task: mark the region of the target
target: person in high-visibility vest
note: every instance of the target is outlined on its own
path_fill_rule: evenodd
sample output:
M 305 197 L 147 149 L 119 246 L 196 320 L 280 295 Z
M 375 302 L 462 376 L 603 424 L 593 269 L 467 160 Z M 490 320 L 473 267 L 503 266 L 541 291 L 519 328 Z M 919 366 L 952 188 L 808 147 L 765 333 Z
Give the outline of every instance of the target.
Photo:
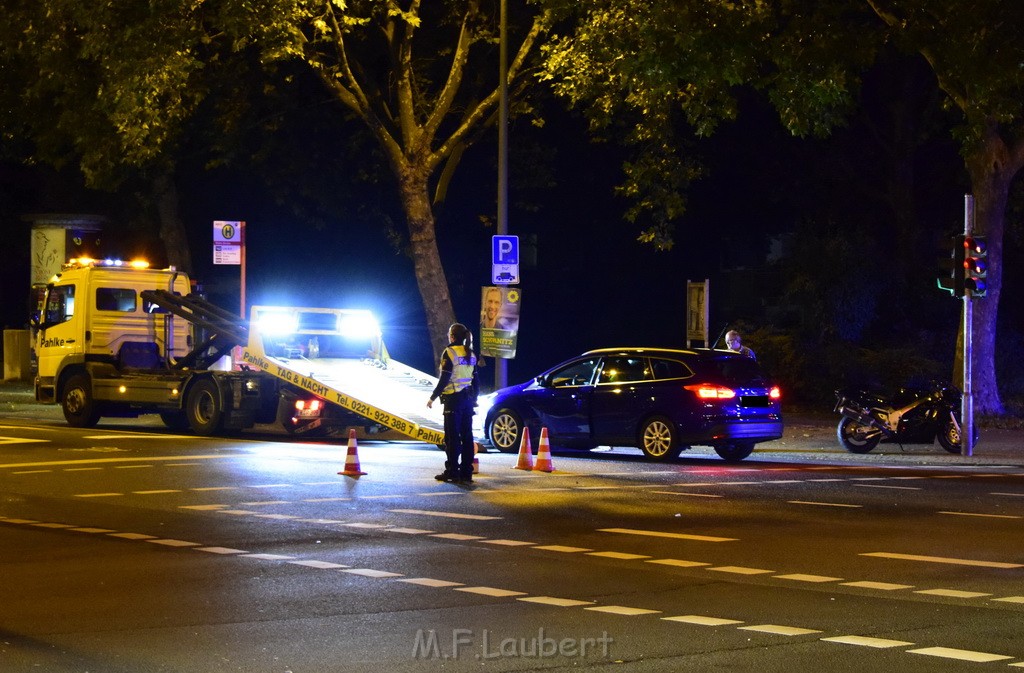
M 444 408 L 444 422 L 446 461 L 444 471 L 436 476 L 436 480 L 466 483 L 472 482 L 474 451 L 472 424 L 478 389 L 477 371 L 478 359 L 473 349 L 472 334 L 466 326 L 455 322 L 448 331 L 449 344 L 441 355 L 439 380 L 427 403 L 429 409 L 435 400 L 440 398 Z

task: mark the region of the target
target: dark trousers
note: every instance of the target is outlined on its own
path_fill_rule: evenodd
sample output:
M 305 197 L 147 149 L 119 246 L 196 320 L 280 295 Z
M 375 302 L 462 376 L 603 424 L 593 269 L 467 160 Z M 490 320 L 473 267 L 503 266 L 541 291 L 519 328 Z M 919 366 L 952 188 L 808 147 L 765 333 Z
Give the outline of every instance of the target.
M 450 476 L 466 479 L 471 478 L 473 473 L 474 443 L 472 431 L 472 420 L 474 412 L 473 398 L 465 391 L 441 397 L 444 411 L 445 450 L 446 454 L 445 470 Z

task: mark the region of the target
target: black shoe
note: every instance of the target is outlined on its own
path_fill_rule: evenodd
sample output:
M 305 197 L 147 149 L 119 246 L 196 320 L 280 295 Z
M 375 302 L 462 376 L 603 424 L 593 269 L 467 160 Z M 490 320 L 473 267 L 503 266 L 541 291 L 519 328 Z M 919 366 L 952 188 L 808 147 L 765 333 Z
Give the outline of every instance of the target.
M 448 472 L 443 472 L 435 476 L 435 479 L 439 481 L 446 482 L 456 481 L 456 478 Z

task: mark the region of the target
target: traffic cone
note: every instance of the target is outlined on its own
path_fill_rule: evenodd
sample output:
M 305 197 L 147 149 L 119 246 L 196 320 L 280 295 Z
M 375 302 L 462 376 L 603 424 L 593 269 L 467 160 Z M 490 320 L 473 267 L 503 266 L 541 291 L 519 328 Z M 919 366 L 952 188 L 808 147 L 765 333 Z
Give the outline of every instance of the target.
M 553 472 L 554 469 L 551 457 L 549 444 L 548 431 L 546 427 L 542 427 L 541 432 L 538 449 L 537 461 L 533 468 L 534 471 Z
M 364 475 L 368 473 L 361 471 L 357 451 L 356 430 L 350 428 L 349 433 L 347 453 L 345 463 L 345 469 L 337 474 L 339 475 L 354 476 Z
M 524 427 L 517 464 L 514 469 L 527 470 L 534 470 L 533 461 L 532 448 L 530 443 L 528 427 Z
M 479 473 L 479 461 L 477 455 L 480 449 L 480 445 L 478 442 L 474 442 L 474 448 L 473 467 L 472 472 L 474 475 Z

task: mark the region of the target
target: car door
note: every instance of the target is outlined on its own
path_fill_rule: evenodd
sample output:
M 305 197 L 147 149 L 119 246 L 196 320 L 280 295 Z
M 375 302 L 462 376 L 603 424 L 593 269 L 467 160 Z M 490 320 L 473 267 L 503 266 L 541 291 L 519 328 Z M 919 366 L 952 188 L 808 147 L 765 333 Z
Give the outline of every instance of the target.
M 593 388 L 592 382 L 599 361 L 599 357 L 585 357 L 573 361 L 558 368 L 545 375 L 541 386 L 529 400 L 540 427 L 547 427 L 551 442 L 565 446 L 577 445 L 590 441 L 590 398 Z
M 590 407 L 593 442 L 597 445 L 635 444 L 638 424 L 650 405 L 644 391 L 649 391 L 653 377 L 647 357 L 634 355 L 605 356 L 592 394 Z

